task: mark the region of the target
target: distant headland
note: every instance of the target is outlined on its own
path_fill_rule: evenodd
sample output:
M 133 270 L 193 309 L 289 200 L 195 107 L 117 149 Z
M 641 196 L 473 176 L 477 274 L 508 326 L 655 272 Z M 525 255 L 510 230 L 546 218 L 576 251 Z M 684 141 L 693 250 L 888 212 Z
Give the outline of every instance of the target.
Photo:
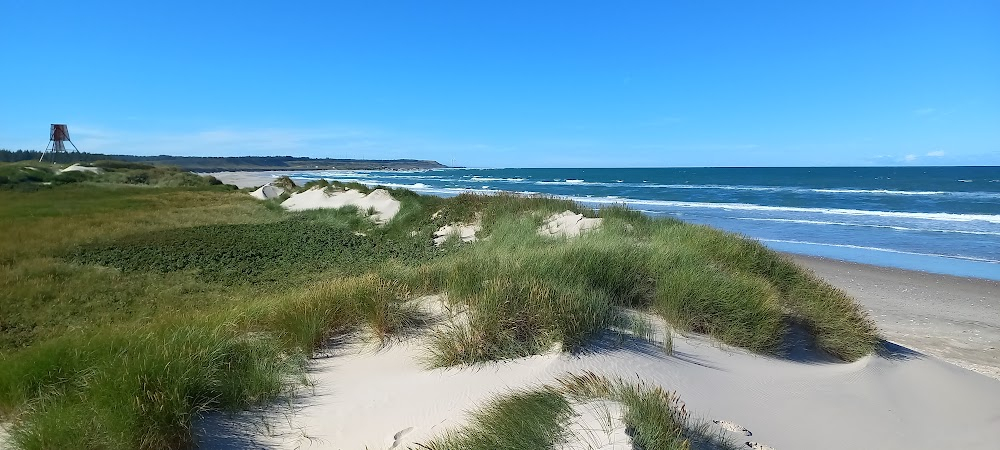
M 68 152 L 54 155 L 57 163 L 88 162 L 103 160 L 116 160 L 159 165 L 169 165 L 196 172 L 286 170 L 417 170 L 449 167 L 432 160 L 424 160 L 404 159 L 384 160 L 317 158 L 286 156 L 250 156 L 228 157 L 174 156 L 167 155 L 147 156 L 119 155 L 79 152 Z M 12 162 L 28 160 L 38 160 L 43 152 L 31 150 L 18 150 L 14 151 L 0 149 L 0 162 Z M 51 157 L 46 154 L 46 161 Z

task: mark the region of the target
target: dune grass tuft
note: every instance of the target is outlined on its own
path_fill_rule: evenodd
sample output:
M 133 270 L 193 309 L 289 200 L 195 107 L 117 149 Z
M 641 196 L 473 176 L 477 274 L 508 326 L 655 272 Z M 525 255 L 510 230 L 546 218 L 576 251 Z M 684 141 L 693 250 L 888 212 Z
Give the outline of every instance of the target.
M 593 400 L 606 400 L 621 404 L 623 408 L 622 419 L 635 449 L 690 450 L 694 444 L 701 449 L 734 450 L 739 448 L 717 433 L 712 433 L 692 419 L 684 404 L 674 392 L 641 383 L 631 384 L 619 379 L 610 379 L 587 372 L 579 375 L 569 375 L 559 380 L 557 386 L 544 386 L 528 391 L 518 391 L 495 398 L 491 403 L 475 412 L 469 424 L 426 443 L 418 444 L 419 448 L 430 450 L 521 449 L 559 449 L 573 437 L 567 427 L 574 416 L 572 405 Z
M 492 403 L 476 413 L 468 426 L 427 443 L 419 445 L 428 450 L 498 450 L 551 449 L 564 440 L 564 426 L 573 414 L 569 403 L 560 393 L 547 389 L 534 391 L 518 392 L 494 399 Z
M 118 330 L 84 336 L 67 336 L 32 347 L 5 361 L 0 368 L 0 402 L 6 405 L 21 405 L 21 411 L 10 438 L 15 446 L 24 449 L 77 448 L 140 449 L 177 448 L 189 445 L 191 418 L 201 411 L 216 409 L 236 410 L 276 397 L 286 386 L 285 377 L 302 361 L 281 348 L 276 340 L 265 335 L 247 335 L 207 324 L 176 327 L 169 330 Z
M 796 265 L 787 257 L 767 248 L 759 242 L 704 226 L 692 225 L 678 222 L 674 224 L 664 223 L 654 233 L 654 241 L 665 255 L 672 249 L 685 249 L 688 260 L 701 259 L 711 264 L 711 270 L 718 274 L 740 277 L 747 283 L 765 283 L 769 285 L 767 296 L 774 298 L 786 322 L 803 323 L 815 339 L 819 349 L 844 360 L 851 361 L 872 353 L 880 340 L 873 321 L 849 296 Z M 768 325 L 771 321 L 761 308 L 762 326 L 779 336 L 784 334 Z M 766 305 L 770 310 L 773 304 L 769 301 Z M 778 352 L 782 349 L 766 346 Z
M 686 450 L 692 448 L 692 444 L 697 444 L 696 448 L 726 450 L 739 448 L 717 433 L 709 432 L 705 426 L 695 422 L 676 392 L 664 390 L 661 386 L 651 386 L 641 382 L 635 383 L 628 383 L 620 379 L 609 379 L 590 372 L 580 374 L 567 376 L 559 380 L 558 391 L 576 401 L 599 399 L 615 401 L 623 406 L 623 419 L 628 433 L 632 438 L 634 448 L 641 449 Z

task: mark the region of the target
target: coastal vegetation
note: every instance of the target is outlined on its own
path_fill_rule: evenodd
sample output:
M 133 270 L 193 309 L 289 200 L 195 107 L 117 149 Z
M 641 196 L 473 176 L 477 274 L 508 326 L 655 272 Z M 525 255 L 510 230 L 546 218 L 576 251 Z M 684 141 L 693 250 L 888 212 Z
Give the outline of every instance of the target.
M 192 171 L 205 172 L 259 170 L 309 170 L 328 169 L 351 170 L 418 170 L 447 167 L 435 161 L 406 159 L 386 160 L 375 160 L 332 158 L 318 158 L 283 156 L 259 156 L 213 157 L 159 155 L 152 156 L 115 155 L 81 152 L 71 152 L 44 156 L 47 163 L 55 162 L 59 163 L 82 162 L 90 164 L 94 162 L 112 160 L 163 166 L 177 167 Z M 43 152 L 32 150 L 10 150 L 0 149 L 0 162 L 38 162 Z
M 499 397 L 476 412 L 470 425 L 448 433 L 434 441 L 421 445 L 428 450 L 468 450 L 548 448 L 558 448 L 559 444 L 579 437 L 571 435 L 569 423 L 574 419 L 573 406 L 592 401 L 610 402 L 621 405 L 623 423 L 634 447 L 638 449 L 689 450 L 695 442 L 699 447 L 722 450 L 737 449 L 736 445 L 707 431 L 705 425 L 695 423 L 676 393 L 640 383 L 631 383 L 618 379 L 608 379 L 589 372 L 562 378 L 557 386 L 544 386 L 533 390 L 509 393 Z
M 668 219 L 653 219 L 621 206 L 593 210 L 565 200 L 538 197 L 463 195 L 446 199 L 386 188 L 402 207 L 386 225 L 377 225 L 355 208 L 288 212 L 275 200 L 259 200 L 209 178 L 178 170 L 130 163 L 95 163 L 103 172 L 53 172 L 50 164 L 0 164 L 0 304 L 0 420 L 10 424 L 10 444 L 21 449 L 76 448 L 184 448 L 192 444 L 192 420 L 207 411 L 255 408 L 284 395 L 302 381 L 309 356 L 334 340 L 371 338 L 382 345 L 416 332 L 434 333 L 427 351 L 429 366 L 454 366 L 559 351 L 581 351 L 600 334 L 611 332 L 648 336 L 647 315 L 662 318 L 678 332 L 705 334 L 725 344 L 777 358 L 788 357 L 790 335 L 801 329 L 819 350 L 848 362 L 873 352 L 879 340 L 873 324 L 850 298 L 757 242 L 717 230 Z M 570 401 L 598 397 L 624 405 L 625 419 L 642 448 L 682 448 L 697 437 L 697 426 L 687 422 L 677 398 L 660 389 L 581 375 L 555 387 L 513 394 L 484 409 L 467 429 L 426 444 L 428 448 L 551 448 L 570 415 Z M 599 228 L 574 238 L 540 236 L 537 230 L 548 216 L 567 210 L 604 220 Z M 435 230 L 452 223 L 474 221 L 483 225 L 476 243 L 452 240 L 437 248 L 430 241 Z M 441 294 L 465 319 L 438 325 L 413 299 L 426 294 Z M 364 185 L 320 182 L 297 188 L 372 190 Z M 512 438 L 502 446 L 484 435 Z

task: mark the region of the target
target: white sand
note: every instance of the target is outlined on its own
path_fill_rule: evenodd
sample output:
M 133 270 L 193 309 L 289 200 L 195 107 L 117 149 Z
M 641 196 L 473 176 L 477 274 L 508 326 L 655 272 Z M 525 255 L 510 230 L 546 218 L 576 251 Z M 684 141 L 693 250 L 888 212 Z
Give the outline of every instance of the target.
M 63 173 L 77 171 L 80 172 L 86 172 L 100 174 L 104 172 L 103 169 L 97 167 L 85 166 L 78 164 L 74 164 L 70 166 L 59 171 Z
M 262 186 L 249 194 L 254 197 L 262 200 L 266 200 L 280 197 L 285 191 L 284 189 L 278 186 L 274 186 L 269 183 Z
M 438 229 L 433 235 L 433 241 L 435 246 L 442 246 L 451 236 L 456 236 L 463 243 L 473 242 L 477 240 L 476 234 L 481 230 L 481 223 L 477 221 L 470 224 L 462 223 L 449 224 Z
M 546 219 L 545 223 L 539 228 L 538 233 L 545 236 L 557 236 L 572 237 L 577 236 L 586 231 L 599 227 L 603 219 L 599 218 L 586 218 L 581 214 L 576 214 L 568 210 L 561 213 L 554 214 Z
M 315 360 L 310 374 L 316 390 L 294 400 L 294 411 L 276 409 L 267 422 L 268 433 L 247 417 L 229 418 L 216 414 L 195 425 L 201 449 L 259 447 L 312 449 L 368 448 L 372 449 L 405 448 L 467 423 L 466 413 L 507 392 L 553 382 L 561 375 L 586 372 L 644 382 L 677 391 L 694 420 L 711 424 L 712 419 L 729 421 L 751 430 L 752 438 L 720 430 L 738 443 L 749 441 L 779 449 L 996 449 L 1000 443 L 1000 382 L 897 346 L 888 356 L 871 356 L 850 364 L 827 364 L 811 358 L 796 361 L 764 357 L 725 347 L 706 338 L 674 336 L 674 355 L 666 355 L 657 344 L 629 339 L 619 346 L 615 337 L 596 341 L 589 351 L 576 355 L 552 353 L 473 367 L 426 370 L 422 364 L 427 343 L 416 337 L 379 350 L 360 344 L 343 346 L 328 357 Z M 592 424 L 596 416 L 582 421 Z
M 291 211 L 297 211 L 329 208 L 333 209 L 348 206 L 355 206 L 363 213 L 373 210 L 372 219 L 379 223 L 385 223 L 392 219 L 400 210 L 400 202 L 396 200 L 384 189 L 377 189 L 366 195 L 356 190 L 337 191 L 327 192 L 325 188 L 318 187 L 302 192 L 293 194 L 280 205 Z

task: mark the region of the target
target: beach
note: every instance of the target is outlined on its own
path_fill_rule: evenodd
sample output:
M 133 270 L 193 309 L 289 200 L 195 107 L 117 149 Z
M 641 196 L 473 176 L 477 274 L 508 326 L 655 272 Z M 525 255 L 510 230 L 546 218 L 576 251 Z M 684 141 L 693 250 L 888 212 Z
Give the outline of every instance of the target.
M 789 254 L 797 263 L 810 269 L 826 281 L 844 291 L 866 308 L 885 338 L 904 346 L 1000 380 L 1000 282 L 975 278 L 970 278 L 920 272 L 799 255 Z

